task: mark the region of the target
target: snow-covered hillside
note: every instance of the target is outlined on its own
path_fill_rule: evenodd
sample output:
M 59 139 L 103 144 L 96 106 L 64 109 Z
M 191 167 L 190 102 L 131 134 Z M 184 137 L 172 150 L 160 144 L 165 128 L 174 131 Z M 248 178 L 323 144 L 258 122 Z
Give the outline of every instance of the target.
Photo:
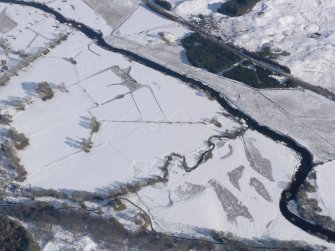
M 251 12 L 242 16 L 229 18 L 216 12 L 218 5 L 216 1 L 187 0 L 189 1 L 176 1 L 173 10 L 178 15 L 189 18 L 192 15 L 204 14 L 205 15 L 213 14 L 214 33 L 221 35 L 225 40 L 233 43 L 239 46 L 253 51 L 260 50 L 265 46 L 269 47 L 274 51 L 288 52 L 289 56 L 282 56 L 276 60 L 289 67 L 294 75 L 309 83 L 323 87 L 335 92 L 334 78 L 335 50 L 335 31 L 334 27 L 335 19 L 335 2 L 331 0 L 320 1 L 314 0 L 304 2 L 285 0 L 263 0 L 258 3 Z

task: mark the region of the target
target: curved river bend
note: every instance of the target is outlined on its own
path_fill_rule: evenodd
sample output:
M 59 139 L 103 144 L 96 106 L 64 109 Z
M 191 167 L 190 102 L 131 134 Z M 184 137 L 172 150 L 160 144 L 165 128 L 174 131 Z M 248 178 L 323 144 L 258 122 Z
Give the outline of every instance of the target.
M 108 44 L 103 38 L 103 34 L 96 31 L 82 23 L 66 18 L 62 14 L 51 8 L 43 4 L 35 2 L 28 2 L 20 0 L 0 0 L 3 3 L 16 4 L 35 8 L 52 15 L 61 23 L 69 25 L 81 32 L 94 41 L 97 45 L 106 50 L 121 54 L 125 56 L 129 57 L 138 62 L 163 73 L 179 79 L 184 82 L 188 83 L 210 93 L 220 104 L 226 110 L 233 115 L 246 121 L 247 125 L 255 130 L 277 142 L 282 142 L 288 147 L 292 149 L 301 156 L 301 160 L 300 165 L 293 178 L 288 188 L 282 192 L 279 206 L 281 212 L 286 219 L 297 227 L 314 235 L 327 237 L 329 241 L 335 242 L 335 232 L 325 228 L 322 226 L 311 223 L 293 213 L 289 209 L 290 201 L 295 200 L 298 189 L 304 182 L 313 167 L 313 156 L 309 151 L 294 140 L 288 136 L 279 133 L 267 127 L 260 124 L 248 115 L 229 104 L 225 98 L 220 93 L 204 83 L 191 78 L 169 69 L 164 66 L 131 52 L 123 49 L 116 48 Z

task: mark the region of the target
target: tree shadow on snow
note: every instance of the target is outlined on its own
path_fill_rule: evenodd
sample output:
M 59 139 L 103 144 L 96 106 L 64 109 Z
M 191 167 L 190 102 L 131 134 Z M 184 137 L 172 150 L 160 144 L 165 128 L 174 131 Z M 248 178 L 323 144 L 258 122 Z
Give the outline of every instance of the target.
M 38 84 L 34 82 L 22 82 L 21 84 L 22 88 L 25 92 L 25 94 L 29 96 L 35 97 L 39 96 L 37 94 L 37 88 Z
M 71 138 L 72 137 L 66 137 L 65 139 L 65 143 L 69 146 L 73 148 L 80 149 L 82 148 L 82 139 L 79 140 Z
M 20 102 L 22 102 L 22 98 L 17 96 L 8 96 L 6 100 L 1 100 L 0 103 L 6 106 L 15 106 Z
M 92 119 L 86 116 L 80 116 L 80 120 L 81 118 L 79 125 L 86 129 L 90 129 L 91 127 Z

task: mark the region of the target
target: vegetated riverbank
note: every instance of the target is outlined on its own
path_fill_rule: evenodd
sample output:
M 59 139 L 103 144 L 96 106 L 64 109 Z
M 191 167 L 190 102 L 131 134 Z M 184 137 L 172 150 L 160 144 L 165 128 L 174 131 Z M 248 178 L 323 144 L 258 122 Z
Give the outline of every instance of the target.
M 247 125 L 257 131 L 275 141 L 284 143 L 288 147 L 292 149 L 301 156 L 301 162 L 299 167 L 293 178 L 292 182 L 287 189 L 283 191 L 280 202 L 280 209 L 284 217 L 293 224 L 302 229 L 312 234 L 319 236 L 324 236 L 331 241 L 335 241 L 335 232 L 326 229 L 322 226 L 313 224 L 293 213 L 289 210 L 290 201 L 295 199 L 298 189 L 303 183 L 313 167 L 313 156 L 309 151 L 287 135 L 283 135 L 265 126 L 261 125 L 249 116 L 230 104 L 221 93 L 215 90 L 206 84 L 176 72 L 161 65 L 129 51 L 113 47 L 105 41 L 102 34 L 79 22 L 65 18 L 63 15 L 43 4 L 34 2 L 28 2 L 20 0 L 0 0 L 0 2 L 18 4 L 33 7 L 50 14 L 54 15 L 59 22 L 70 25 L 74 28 L 83 33 L 89 38 L 95 41 L 97 45 L 104 49 L 127 56 L 140 63 L 166 74 L 179 79 L 184 82 L 188 83 L 210 93 L 222 107 L 234 116 L 235 116 L 246 121 Z

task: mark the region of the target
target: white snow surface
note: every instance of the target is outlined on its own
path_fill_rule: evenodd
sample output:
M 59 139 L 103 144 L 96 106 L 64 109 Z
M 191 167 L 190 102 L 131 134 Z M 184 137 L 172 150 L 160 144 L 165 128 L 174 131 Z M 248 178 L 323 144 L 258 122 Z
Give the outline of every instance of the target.
M 195 15 L 200 14 L 209 14 L 213 11 L 216 11 L 217 9 L 220 5 L 217 0 L 196 0 L 180 1 L 176 0 L 178 1 L 169 1 L 171 2 L 175 2 L 174 5 L 173 11 L 177 14 L 181 16 Z
M 54 232 L 54 236 L 52 241 L 48 241 L 48 242 L 44 244 L 43 248 L 40 250 L 45 251 L 49 251 L 70 250 L 76 250 L 89 251 L 102 250 L 97 248 L 97 244 L 93 242 L 89 236 L 77 236 L 74 234 L 68 231 L 56 226 L 54 226 L 52 231 Z
M 157 228 L 167 231 L 171 231 L 171 223 L 177 224 L 173 231 L 179 232 L 184 230 L 180 225 L 191 226 L 230 232 L 244 238 L 275 236 L 280 239 L 287 240 L 294 238 L 303 238 L 306 233 L 301 233 L 300 237 L 295 236 L 297 232 L 295 227 L 285 221 L 279 210 L 278 205 L 281 192 L 287 184 L 297 163 L 295 156 L 283 146 L 271 141 L 255 131 L 248 131 L 243 138 L 254 140 L 254 145 L 260 150 L 262 157 L 271 161 L 274 181 L 270 181 L 252 169 L 246 157 L 242 139 L 232 140 L 227 141 L 222 147 L 213 151 L 213 158 L 190 173 L 185 173 L 180 166 L 176 164 L 171 167 L 168 183 L 163 187 L 154 188 L 148 187 L 143 189 L 138 193 L 157 224 Z M 241 201 L 242 205 L 246 205 L 252 217 L 251 220 L 240 216 L 235 220 L 228 219 L 227 214 L 221 205 L 217 195 L 209 183 L 213 178 L 231 192 Z M 256 192 L 249 184 L 251 177 L 255 177 L 263 183 L 270 194 L 272 202 L 267 201 Z M 239 182 L 240 190 L 233 186 L 228 177 L 229 172 L 241 165 L 246 167 Z M 199 191 L 192 189 L 187 192 L 187 197 L 180 197 L 177 192 L 182 188 L 186 188 L 187 184 L 202 186 L 204 190 Z M 229 144 L 233 150 L 232 156 L 222 159 L 224 152 L 222 148 L 228 149 Z M 288 231 L 277 231 L 283 227 Z
M 157 168 L 164 157 L 174 151 L 183 154 L 191 153 L 202 146 L 204 140 L 217 133 L 216 127 L 209 122 L 211 118 L 219 115 L 223 110 L 218 103 L 209 100 L 203 95 L 172 78 L 115 54 L 106 52 L 92 44 L 91 49 L 104 56 L 98 56 L 88 50 L 86 37 L 74 31 L 66 42 L 52 50 L 49 56 L 38 59 L 35 63 L 8 83 L 0 94 L 0 99 L 9 102 L 14 97 L 18 99 L 28 96 L 32 96 L 34 103 L 26 107 L 25 111 L 17 112 L 9 107 L 7 111 L 13 113 L 13 125 L 17 130 L 26 134 L 30 139 L 30 146 L 18 154 L 28 173 L 27 180 L 23 183 L 43 188 L 70 189 L 92 191 L 115 186 L 119 183 L 126 183 L 135 179 L 144 178 L 157 173 Z M 119 64 L 122 69 L 131 66 L 130 74 L 140 85 L 140 89 L 130 92 L 126 87 L 116 88 L 121 81 L 108 67 Z M 90 153 L 83 153 L 81 149 L 81 140 L 88 137 L 90 119 L 94 114 L 101 123 L 101 129 L 92 137 L 93 147 Z M 47 81 L 53 84 L 55 92 L 54 98 L 45 102 L 38 99 L 32 87 L 42 81 Z M 240 125 L 226 117 L 223 125 L 225 129 L 234 129 Z M 75 66 L 62 58 L 69 57 L 68 50 L 72 51 L 72 56 L 80 52 Z M 68 92 L 60 92 L 56 87 L 61 83 L 68 85 Z M 123 99 L 113 99 L 119 94 L 125 95 Z M 56 62 L 58 67 L 48 67 Z M 91 64 L 87 67 L 87 58 Z
M 317 177 L 316 180 L 317 190 L 316 194 L 318 202 L 322 206 L 323 210 L 322 214 L 329 216 L 333 219 L 335 219 L 335 207 L 334 203 L 335 197 L 334 192 L 333 192 L 335 188 L 335 161 L 331 161 L 319 166 L 315 167 Z

